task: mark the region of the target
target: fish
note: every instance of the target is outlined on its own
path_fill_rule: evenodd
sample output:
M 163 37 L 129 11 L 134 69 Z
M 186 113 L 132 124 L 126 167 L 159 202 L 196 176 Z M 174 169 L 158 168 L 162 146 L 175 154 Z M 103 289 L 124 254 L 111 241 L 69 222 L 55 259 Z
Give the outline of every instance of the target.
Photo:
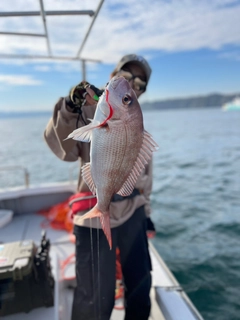
M 89 218 L 99 217 L 101 226 L 109 244 L 110 249 L 112 249 L 112 244 L 109 209 L 110 203 L 114 194 L 118 194 L 122 196 L 127 196 L 131 194 L 138 178 L 152 156 L 153 152 L 157 150 L 158 146 L 149 133 L 144 128 L 142 111 L 136 95 L 129 83 L 124 77 L 115 76 L 110 80 L 98 101 L 93 120 L 87 125 L 75 130 L 68 135 L 67 139 L 71 138 L 77 140 L 84 142 L 91 142 L 90 151 L 90 162 L 85 164 L 82 168 L 81 172 L 84 180 L 93 194 L 96 195 L 97 203 L 92 209 L 81 217 L 82 220 Z

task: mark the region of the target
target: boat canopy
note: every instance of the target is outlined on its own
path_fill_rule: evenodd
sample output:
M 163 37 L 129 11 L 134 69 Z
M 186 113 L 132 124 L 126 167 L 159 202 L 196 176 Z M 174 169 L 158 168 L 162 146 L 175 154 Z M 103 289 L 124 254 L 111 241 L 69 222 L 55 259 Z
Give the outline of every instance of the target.
M 81 56 L 82 52 L 96 19 L 104 1 L 105 0 L 100 0 L 97 7 L 95 11 L 91 10 L 66 10 L 46 11 L 44 5 L 44 0 L 39 0 L 40 6 L 40 10 L 38 11 L 0 12 L 0 18 L 13 17 L 22 17 L 41 16 L 44 30 L 44 33 L 18 32 L 0 31 L 0 35 L 4 35 L 11 36 L 13 35 L 22 37 L 27 36 L 45 38 L 47 47 L 48 53 L 47 55 L 37 55 L 9 54 L 0 54 L 0 58 L 7 59 L 11 58 L 14 59 L 35 59 L 58 60 L 81 61 L 82 65 L 82 78 L 86 79 L 86 61 L 100 63 L 100 60 L 85 58 Z M 52 54 L 51 43 L 48 31 L 46 16 L 75 16 L 78 15 L 87 15 L 91 17 L 91 22 L 88 28 L 77 52 L 75 56 L 57 56 Z

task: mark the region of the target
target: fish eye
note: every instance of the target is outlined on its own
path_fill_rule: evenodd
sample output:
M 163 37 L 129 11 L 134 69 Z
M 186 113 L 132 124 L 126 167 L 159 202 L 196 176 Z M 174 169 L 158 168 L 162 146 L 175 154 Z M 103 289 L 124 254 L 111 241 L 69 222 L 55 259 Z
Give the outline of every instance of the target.
M 122 99 L 123 104 L 126 105 L 130 105 L 132 101 L 132 99 L 130 95 L 126 94 Z

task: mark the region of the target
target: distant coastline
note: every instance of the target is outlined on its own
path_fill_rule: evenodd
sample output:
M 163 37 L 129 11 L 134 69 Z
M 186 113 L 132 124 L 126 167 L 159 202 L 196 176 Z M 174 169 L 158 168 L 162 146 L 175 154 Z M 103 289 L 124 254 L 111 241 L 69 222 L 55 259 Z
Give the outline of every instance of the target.
M 7 112 L 1 112 L 0 110 L 0 119 L 11 118 L 15 117 L 18 118 L 34 117 L 49 116 L 49 118 L 52 114 L 52 112 L 50 111 L 35 111 L 26 112 L 28 111 L 23 111 L 15 112 L 17 111 Z
M 238 96 L 240 96 L 240 93 L 236 94 L 224 94 L 212 93 L 214 94 L 210 94 L 203 96 L 199 96 L 183 98 L 176 98 L 172 99 L 162 100 L 151 102 L 146 102 L 141 104 L 142 109 L 145 110 L 150 110 L 183 109 L 206 108 L 213 107 L 220 108 L 226 103 L 231 101 Z
M 183 109 L 208 108 L 213 107 L 220 108 L 226 103 L 231 101 L 236 97 L 240 96 L 240 94 L 219 94 L 211 94 L 203 96 L 199 96 L 183 98 L 176 98 L 172 99 L 160 100 L 152 102 L 145 102 L 140 105 L 144 111 L 149 110 L 170 110 Z M 30 112 L 24 111 L 7 111 L 9 112 L 0 111 L 0 119 L 12 117 L 29 117 L 52 116 L 52 110 L 50 111 L 28 111 Z

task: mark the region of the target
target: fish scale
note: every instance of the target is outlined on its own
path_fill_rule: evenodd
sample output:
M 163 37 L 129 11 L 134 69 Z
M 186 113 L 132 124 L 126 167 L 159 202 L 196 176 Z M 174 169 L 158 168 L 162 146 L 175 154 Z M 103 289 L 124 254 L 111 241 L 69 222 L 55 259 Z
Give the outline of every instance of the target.
M 96 185 L 97 190 L 104 189 L 106 183 L 110 188 L 115 193 L 119 191 L 123 183 L 126 179 L 130 172 L 137 156 L 137 152 L 133 153 L 132 145 L 131 140 L 135 140 L 134 137 L 135 136 L 132 131 L 123 130 L 122 126 L 113 126 L 115 127 L 110 129 L 114 132 L 110 135 L 107 131 L 105 139 L 104 134 L 100 132 L 106 129 L 101 130 L 93 129 L 96 130 L 96 146 L 95 151 L 96 155 L 91 158 L 93 158 L 92 167 L 92 175 Z M 104 147 L 107 152 L 100 152 L 100 149 L 103 148 L 103 144 L 101 144 L 101 141 L 104 141 Z M 112 147 L 112 139 L 114 139 L 115 143 Z M 126 140 L 131 143 L 126 144 Z M 93 131 L 93 140 L 95 137 Z

